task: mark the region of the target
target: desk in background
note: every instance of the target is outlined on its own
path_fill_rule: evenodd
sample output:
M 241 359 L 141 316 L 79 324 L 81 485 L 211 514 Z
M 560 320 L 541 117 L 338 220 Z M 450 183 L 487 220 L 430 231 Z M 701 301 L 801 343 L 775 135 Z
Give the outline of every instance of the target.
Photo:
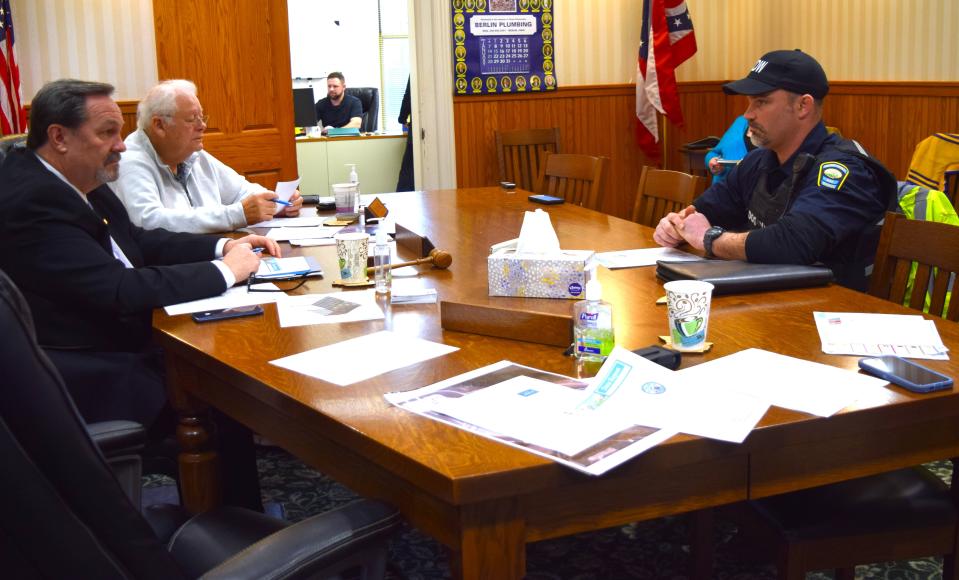
M 862 401 L 827 419 L 773 406 L 742 445 L 681 434 L 597 478 L 545 459 L 390 406 L 383 398 L 384 393 L 421 387 L 503 359 L 571 376 L 576 374 L 575 362 L 561 348 L 441 329 L 439 305 L 388 306 L 385 320 L 279 329 L 275 305 L 267 304 L 262 316 L 198 325 L 187 316 L 154 315 L 155 336 L 166 353 L 174 406 L 180 411 L 181 489 L 188 508 L 205 509 L 216 503 L 216 480 L 201 413 L 205 405 L 215 406 L 361 494 L 393 502 L 414 525 L 451 548 L 454 576 L 465 578 L 521 578 L 525 572 L 525 543 L 801 489 L 959 455 L 959 386 L 923 396 L 890 386 L 878 398 Z M 449 270 L 431 270 L 402 281 L 437 289 L 440 299 L 558 314 L 570 311 L 573 301 L 487 297 L 486 262 L 490 244 L 517 236 L 524 212 L 540 207 L 526 200 L 527 192 L 508 193 L 499 188 L 393 193 L 387 203 L 398 224 L 425 236 L 455 257 Z M 824 355 L 812 316 L 814 310 L 913 313 L 895 304 L 837 286 L 713 297 L 708 338 L 716 344 L 708 354 L 684 354 L 684 368 L 753 346 L 856 371 L 856 357 Z M 457 352 L 343 387 L 273 366 L 268 361 L 384 329 L 460 347 Z M 599 269 L 606 300 L 613 302 L 617 344 L 632 349 L 655 343 L 666 327 L 666 309 L 654 303 L 664 293 L 652 267 L 611 271 Z M 562 247 L 605 251 L 654 246 L 650 228 L 569 204 L 548 207 Z M 940 335 L 953 354 L 951 361 L 923 361 L 946 375 L 959 376 L 959 324 L 935 318 Z M 330 274 L 337 271 L 335 248 L 330 246 L 289 250 L 284 253 L 313 255 Z M 305 292 L 330 292 L 335 273 L 306 283 Z
M 406 144 L 406 134 L 392 134 L 351 137 L 317 138 L 297 138 L 296 143 L 297 164 L 301 180 L 300 189 L 304 194 L 331 195 L 330 184 L 348 182 L 349 172 L 348 163 L 356 164 L 362 193 L 372 193 L 394 192 Z

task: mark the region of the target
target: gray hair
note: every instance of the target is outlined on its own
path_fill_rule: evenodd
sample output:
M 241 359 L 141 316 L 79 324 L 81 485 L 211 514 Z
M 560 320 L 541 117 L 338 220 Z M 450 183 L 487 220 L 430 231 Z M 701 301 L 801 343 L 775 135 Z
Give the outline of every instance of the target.
M 72 79 L 60 79 L 46 84 L 40 89 L 31 102 L 29 130 L 27 140 L 27 147 L 34 151 L 48 142 L 48 127 L 53 124 L 58 124 L 70 129 L 75 129 L 87 121 L 87 98 L 93 96 L 111 96 L 115 88 L 110 84 Z
M 164 81 L 150 89 L 137 106 L 137 125 L 140 130 L 145 130 L 149 127 L 153 117 L 160 117 L 172 119 L 177 110 L 176 99 L 179 94 L 197 95 L 197 87 L 192 81 L 181 79 L 174 79 Z

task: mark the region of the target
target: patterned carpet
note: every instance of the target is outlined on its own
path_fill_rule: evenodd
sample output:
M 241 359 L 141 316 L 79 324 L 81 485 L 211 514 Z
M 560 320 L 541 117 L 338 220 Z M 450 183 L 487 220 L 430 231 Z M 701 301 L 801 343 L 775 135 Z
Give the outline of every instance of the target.
M 604 580 L 617 579 L 680 580 L 688 577 L 689 551 L 685 518 L 678 516 L 631 524 L 626 526 L 530 544 L 527 550 L 527 578 L 531 580 Z M 281 505 L 287 519 L 296 521 L 350 501 L 356 497 L 352 491 L 306 466 L 285 451 L 271 447 L 259 447 L 258 462 L 264 501 Z M 408 525 L 390 545 L 392 568 L 388 579 L 435 580 L 450 577 L 448 558 L 445 547 Z M 723 580 L 774 580 L 777 572 L 771 562 L 755 561 L 756 556 L 746 556 L 750 551 L 743 543 L 732 523 L 720 519 L 715 526 L 716 563 L 714 577 Z M 941 580 L 941 559 L 928 558 L 906 562 L 879 563 L 857 567 L 857 578 L 865 580 Z M 951 462 L 937 462 L 926 465 L 947 482 L 951 476 Z M 147 485 L 155 487 L 173 484 L 171 480 L 147 477 Z M 806 580 L 824 580 L 832 577 L 832 573 L 816 572 L 808 575 Z

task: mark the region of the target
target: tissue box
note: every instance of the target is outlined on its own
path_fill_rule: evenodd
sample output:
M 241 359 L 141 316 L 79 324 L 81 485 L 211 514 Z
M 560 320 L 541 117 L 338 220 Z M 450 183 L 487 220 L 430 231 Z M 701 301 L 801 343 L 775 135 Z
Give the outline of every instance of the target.
M 580 299 L 584 297 L 585 281 L 585 267 L 588 260 L 593 256 L 594 252 L 586 250 L 568 250 L 546 255 L 532 254 L 518 254 L 512 250 L 500 250 L 488 256 L 488 287 L 490 296 L 507 296 Z

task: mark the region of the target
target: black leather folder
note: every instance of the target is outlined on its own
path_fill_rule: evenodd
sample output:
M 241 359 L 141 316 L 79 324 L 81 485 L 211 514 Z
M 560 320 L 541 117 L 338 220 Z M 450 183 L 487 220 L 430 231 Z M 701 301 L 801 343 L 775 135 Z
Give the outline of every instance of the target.
M 698 280 L 712 283 L 715 287 L 713 294 L 728 294 L 826 285 L 833 280 L 833 273 L 828 267 L 820 266 L 770 264 L 762 264 L 725 260 L 707 260 L 703 261 L 657 261 L 656 275 L 665 281 L 686 280 Z

